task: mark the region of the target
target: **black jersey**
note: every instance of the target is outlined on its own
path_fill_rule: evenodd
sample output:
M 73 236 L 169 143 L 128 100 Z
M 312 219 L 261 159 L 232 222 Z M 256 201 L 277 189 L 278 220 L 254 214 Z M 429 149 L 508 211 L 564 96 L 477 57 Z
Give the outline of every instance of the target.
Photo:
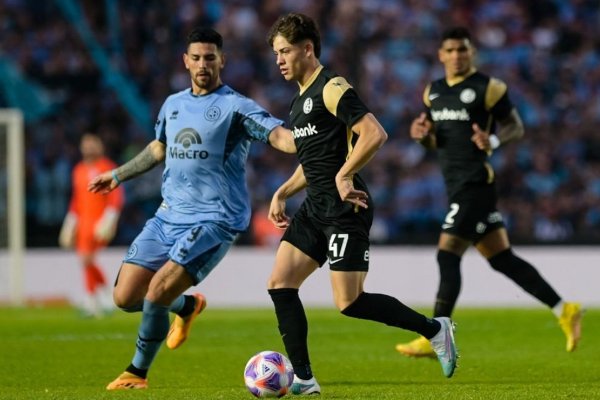
M 290 123 L 297 149 L 297 155 L 307 181 L 307 194 L 306 205 L 310 214 L 322 223 L 329 224 L 344 213 L 353 212 L 353 204 L 341 201 L 334 178 L 351 152 L 358 136 L 351 131 L 352 126 L 369 111 L 351 86 L 345 79 L 320 66 L 307 84 L 303 86 L 291 102 Z M 356 189 L 368 192 L 366 183 L 356 174 L 353 181 Z M 369 209 L 373 206 L 369 202 Z
M 442 171 L 446 184 L 448 195 L 451 198 L 461 191 L 463 187 L 473 184 L 491 184 L 494 180 L 494 173 L 487 160 L 488 156 L 485 151 L 480 150 L 471 139 L 473 133 L 472 124 L 477 123 L 481 129 L 493 132 L 495 128 L 495 121 L 507 118 L 513 107 L 508 95 L 506 84 L 499 80 L 475 71 L 460 81 L 449 83 L 445 78 L 433 82 L 424 90 L 423 101 L 428 108 L 429 116 L 434 124 L 438 154 Z

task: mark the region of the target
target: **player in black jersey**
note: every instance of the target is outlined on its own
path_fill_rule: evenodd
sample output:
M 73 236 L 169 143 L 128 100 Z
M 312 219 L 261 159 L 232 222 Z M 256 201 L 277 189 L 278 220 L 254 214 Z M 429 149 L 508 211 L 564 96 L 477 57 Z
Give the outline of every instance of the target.
M 299 91 L 291 102 L 290 127 L 293 133 L 300 164 L 295 173 L 274 194 L 268 216 L 279 228 L 287 228 L 278 249 L 274 267 L 268 283 L 269 293 L 273 301 L 281 335 L 288 355 L 294 367 L 295 377 L 291 390 L 295 394 L 312 394 L 321 392 L 311 370 L 307 345 L 308 323 L 297 291 L 307 277 L 328 260 L 335 305 L 347 316 L 375 321 L 417 332 L 430 339 L 440 360 L 445 375 L 451 377 L 456 364 L 456 351 L 453 338 L 453 325 L 449 318 L 428 319 L 390 296 L 363 292 L 363 285 L 369 265 L 369 232 L 373 217 L 373 205 L 366 185 L 358 173 L 387 139 L 387 134 L 347 81 L 324 67 L 319 63 L 320 47 L 320 34 L 313 20 L 301 14 L 288 14 L 278 19 L 271 29 L 267 40 L 273 49 L 280 72 L 286 80 L 298 82 Z M 307 197 L 291 222 L 285 212 L 286 199 L 305 188 Z
M 414 120 L 410 129 L 410 136 L 428 148 L 436 149 L 447 189 L 449 208 L 439 237 L 437 258 L 440 272 L 440 282 L 434 309 L 434 317 L 451 316 L 461 288 L 460 262 L 465 251 L 472 244 L 494 269 L 504 274 L 525 290 L 553 310 L 567 338 L 566 350 L 570 352 L 574 350 L 580 338 L 581 320 L 581 308 L 579 304 L 564 302 L 533 266 L 513 253 L 501 214 L 497 211 L 494 172 L 486 158 L 500 145 L 519 138 L 523 135 L 523 125 L 518 113 L 510 101 L 506 83 L 478 72 L 473 65 L 475 51 L 468 31 L 464 28 L 451 28 L 444 33 L 438 55 L 445 68 L 445 77 L 428 85 L 422 97 L 428 111 Z M 429 342 L 422 337 L 408 343 L 395 346 L 399 352 L 409 356 L 436 356 Z M 496 121 L 500 127 L 494 134 Z

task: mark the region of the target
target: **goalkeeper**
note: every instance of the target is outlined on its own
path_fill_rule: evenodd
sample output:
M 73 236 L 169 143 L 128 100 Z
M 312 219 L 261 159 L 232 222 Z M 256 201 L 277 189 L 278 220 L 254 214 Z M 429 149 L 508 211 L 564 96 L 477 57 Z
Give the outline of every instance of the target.
M 86 293 L 82 309 L 85 316 L 99 317 L 107 310 L 112 307 L 111 290 L 107 284 L 105 275 L 96 260 L 97 251 L 106 246 L 113 238 L 116 232 L 117 224 L 124 198 L 123 189 L 119 188 L 106 195 L 97 194 L 87 191 L 87 186 L 90 178 L 103 172 L 112 170 L 117 165 L 104 155 L 104 147 L 100 138 L 96 134 L 86 133 L 82 136 L 80 144 L 82 160 L 75 165 L 72 174 L 72 194 L 69 209 L 62 226 L 59 237 L 59 244 L 65 248 L 75 247 L 83 267 L 84 288 Z

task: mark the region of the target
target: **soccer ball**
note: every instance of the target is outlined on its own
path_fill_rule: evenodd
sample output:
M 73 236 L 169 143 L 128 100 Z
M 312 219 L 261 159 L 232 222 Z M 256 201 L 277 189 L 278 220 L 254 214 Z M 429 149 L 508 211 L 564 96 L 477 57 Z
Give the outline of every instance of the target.
M 278 352 L 272 351 L 263 351 L 251 357 L 245 366 L 244 373 L 245 384 L 249 391 L 256 397 L 262 398 L 271 397 L 280 397 L 286 394 L 293 381 L 294 377 L 293 367 L 287 357 Z

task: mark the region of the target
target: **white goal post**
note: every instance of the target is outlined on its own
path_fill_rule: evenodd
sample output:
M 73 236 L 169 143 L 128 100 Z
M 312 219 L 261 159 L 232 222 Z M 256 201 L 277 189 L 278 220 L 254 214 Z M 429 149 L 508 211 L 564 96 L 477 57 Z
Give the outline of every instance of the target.
M 0 252 L 4 252 L 2 247 L 6 246 L 6 258 L 8 262 L 1 266 L 2 272 L 8 275 L 8 299 L 11 305 L 19 306 L 24 304 L 24 278 L 25 226 L 25 198 L 24 123 L 22 111 L 16 109 L 0 109 L 0 148 L 5 147 L 0 155 L 0 194 L 3 198 L 0 201 L 4 210 L 0 210 L 2 222 L 0 237 L 4 236 L 1 241 Z

